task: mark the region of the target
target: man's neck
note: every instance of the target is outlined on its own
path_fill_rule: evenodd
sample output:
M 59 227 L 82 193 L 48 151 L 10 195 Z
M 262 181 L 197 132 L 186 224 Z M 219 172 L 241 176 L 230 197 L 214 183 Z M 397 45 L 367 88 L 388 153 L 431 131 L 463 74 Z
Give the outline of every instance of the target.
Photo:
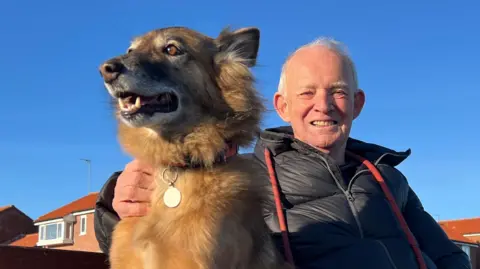
M 331 147 L 323 148 L 317 145 L 311 144 L 300 138 L 294 134 L 294 138 L 307 144 L 326 154 L 339 166 L 345 164 L 346 141 L 342 144 L 336 143 Z
M 317 149 L 330 156 L 336 164 L 340 166 L 341 165 L 345 164 L 345 146 L 340 147 L 342 148 L 332 149 L 324 149 L 316 147 Z
M 336 152 L 333 154 L 329 154 L 330 157 L 334 160 L 336 164 L 340 166 L 341 165 L 345 164 L 345 152 L 343 149 L 343 152 Z

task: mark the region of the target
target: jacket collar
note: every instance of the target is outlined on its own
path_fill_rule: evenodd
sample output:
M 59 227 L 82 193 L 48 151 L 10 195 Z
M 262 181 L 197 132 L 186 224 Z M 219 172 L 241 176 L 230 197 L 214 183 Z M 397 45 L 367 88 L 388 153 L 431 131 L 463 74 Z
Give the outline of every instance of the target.
M 281 127 L 268 128 L 261 132 L 255 148 L 256 155 L 263 154 L 263 149 L 268 148 L 273 156 L 277 155 L 290 150 L 297 150 L 294 148 L 303 147 L 307 148 L 310 150 L 314 150 L 326 158 L 330 158 L 327 155 L 320 151 L 315 149 L 309 145 L 298 140 L 293 137 L 293 129 L 289 126 L 279 126 Z M 353 138 L 348 138 L 347 143 L 346 150 L 350 151 L 367 159 L 375 164 L 384 163 L 393 166 L 397 166 L 407 158 L 411 153 L 410 148 L 405 151 L 397 151 L 375 144 L 369 143 Z

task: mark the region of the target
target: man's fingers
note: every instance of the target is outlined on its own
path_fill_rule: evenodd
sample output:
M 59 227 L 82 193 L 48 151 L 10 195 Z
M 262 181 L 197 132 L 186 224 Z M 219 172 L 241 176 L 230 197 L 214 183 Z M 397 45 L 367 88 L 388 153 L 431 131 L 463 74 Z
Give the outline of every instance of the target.
M 153 176 L 138 172 L 123 172 L 119 177 L 117 181 L 117 186 L 121 187 L 122 188 L 128 186 L 135 186 L 139 188 L 151 190 L 155 189 L 156 186 L 154 180 Z
M 150 197 L 156 186 L 153 175 L 154 171 L 151 167 L 136 160 L 134 160 L 126 165 L 124 170 L 120 175 L 117 180 L 113 202 L 112 204 L 114 209 L 121 218 L 139 216 L 143 216 L 147 213 L 150 206 Z
M 116 199 L 120 202 L 128 201 L 139 202 L 149 202 L 151 199 L 152 190 L 141 188 L 139 188 L 135 186 L 122 186 L 121 188 L 117 188 L 115 191 L 115 198 L 113 199 Z
M 128 163 L 125 167 L 125 171 L 132 172 L 139 172 L 144 173 L 148 175 L 152 175 L 154 173 L 154 169 L 150 166 L 137 160 L 133 160 L 132 162 Z
M 128 217 L 138 217 L 145 216 L 148 212 L 150 209 L 150 204 L 148 203 L 134 202 L 118 202 L 116 211 L 118 215 L 119 215 L 121 219 Z

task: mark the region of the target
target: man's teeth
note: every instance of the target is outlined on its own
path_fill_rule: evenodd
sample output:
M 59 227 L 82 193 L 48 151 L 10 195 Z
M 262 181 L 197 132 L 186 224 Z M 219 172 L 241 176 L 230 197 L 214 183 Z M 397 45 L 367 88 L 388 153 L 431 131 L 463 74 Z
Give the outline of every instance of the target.
M 121 98 L 118 99 L 118 104 L 121 111 L 126 112 L 132 113 L 137 111 L 137 110 L 141 108 L 141 98 L 139 97 L 136 98 L 135 103 L 131 103 L 128 101 L 132 98 L 130 97 L 128 97 L 123 99 Z
M 336 124 L 336 122 L 334 121 L 313 121 L 311 124 L 315 126 L 331 126 Z

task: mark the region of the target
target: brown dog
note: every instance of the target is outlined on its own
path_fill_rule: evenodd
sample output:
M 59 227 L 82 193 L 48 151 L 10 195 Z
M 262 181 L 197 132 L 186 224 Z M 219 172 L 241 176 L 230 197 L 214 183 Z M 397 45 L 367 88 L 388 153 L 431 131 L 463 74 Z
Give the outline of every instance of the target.
M 113 235 L 110 258 L 112 268 L 175 269 L 256 269 L 290 268 L 276 250 L 263 219 L 261 207 L 263 185 L 254 179 L 259 170 L 249 159 L 236 155 L 227 158 L 236 147 L 249 145 L 256 136 L 264 107 L 254 87 L 254 78 L 248 67 L 255 66 L 259 43 L 259 30 L 255 28 L 246 28 L 235 31 L 224 30 L 215 40 L 188 28 L 172 27 L 152 31 L 134 40 L 127 53 L 109 60 L 100 66 L 100 70 L 109 93 L 116 101 L 119 137 L 122 147 L 132 156 L 157 168 L 156 179 L 157 186 L 153 195 L 151 211 L 146 217 L 122 219 L 117 225 Z

